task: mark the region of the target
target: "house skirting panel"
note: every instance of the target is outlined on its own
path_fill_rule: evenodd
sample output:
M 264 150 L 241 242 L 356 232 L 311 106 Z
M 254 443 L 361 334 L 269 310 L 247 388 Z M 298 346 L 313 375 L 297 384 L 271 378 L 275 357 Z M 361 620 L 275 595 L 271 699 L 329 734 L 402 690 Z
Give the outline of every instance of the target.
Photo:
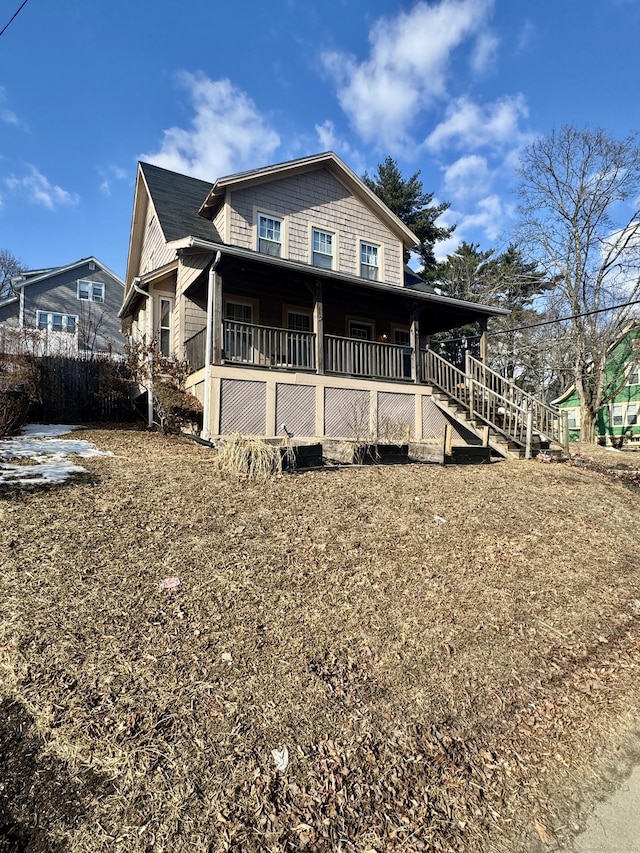
M 390 442 L 429 439 L 441 434 L 444 416 L 431 399 L 431 390 L 428 386 L 404 385 L 350 377 L 251 369 L 237 366 L 212 365 L 210 372 L 209 428 L 211 436 L 235 433 L 265 437 L 284 436 L 283 424 L 298 439 L 316 439 L 326 438 Z M 205 373 L 204 368 L 188 377 L 186 389 L 203 401 Z

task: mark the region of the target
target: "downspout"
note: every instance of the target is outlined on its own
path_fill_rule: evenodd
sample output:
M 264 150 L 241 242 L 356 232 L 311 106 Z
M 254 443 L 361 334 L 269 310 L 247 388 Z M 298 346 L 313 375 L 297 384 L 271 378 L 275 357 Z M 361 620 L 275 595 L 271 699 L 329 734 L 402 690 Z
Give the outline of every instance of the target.
M 148 428 L 151 429 L 154 423 L 153 418 L 153 351 L 152 347 L 153 335 L 153 299 L 150 293 L 141 289 L 138 284 L 141 278 L 137 277 L 133 280 L 132 287 L 136 292 L 147 299 L 148 317 L 148 357 L 147 398 L 147 408 Z
M 218 250 L 209 270 L 207 298 L 207 320 L 205 346 L 205 382 L 203 408 L 203 423 L 202 438 L 208 441 L 210 440 L 210 430 L 209 421 L 211 402 L 211 392 L 210 388 L 211 378 L 211 368 L 213 341 L 213 301 L 215 278 L 215 271 L 221 259 L 221 252 Z

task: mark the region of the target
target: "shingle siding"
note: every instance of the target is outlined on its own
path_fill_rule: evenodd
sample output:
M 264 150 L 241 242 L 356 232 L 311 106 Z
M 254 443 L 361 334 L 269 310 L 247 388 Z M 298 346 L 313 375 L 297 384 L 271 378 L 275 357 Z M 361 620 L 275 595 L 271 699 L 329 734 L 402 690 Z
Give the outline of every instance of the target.
M 360 275 L 359 245 L 361 240 L 380 246 L 382 250 L 380 279 L 390 284 L 403 285 L 403 255 L 401 243 L 364 203 L 354 196 L 335 178 L 322 168 L 314 171 L 230 192 L 229 243 L 247 249 L 257 249 L 257 229 L 256 214 L 260 212 L 271 213 L 283 218 L 285 225 L 283 256 L 290 260 L 305 263 L 311 263 L 311 228 L 316 227 L 336 234 L 337 256 L 334 265 L 337 270 L 352 275 Z

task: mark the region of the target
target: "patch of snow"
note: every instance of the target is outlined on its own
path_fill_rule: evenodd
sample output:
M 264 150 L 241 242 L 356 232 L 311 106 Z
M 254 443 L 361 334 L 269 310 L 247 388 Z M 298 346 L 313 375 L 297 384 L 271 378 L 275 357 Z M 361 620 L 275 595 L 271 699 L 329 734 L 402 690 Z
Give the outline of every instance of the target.
M 22 436 L 0 439 L 0 483 L 22 485 L 33 485 L 56 484 L 63 482 L 73 473 L 86 473 L 86 469 L 72 462 L 67 458 L 70 453 L 83 457 L 102 455 L 112 456 L 111 451 L 101 451 L 87 440 L 62 439 L 58 437 L 81 427 L 64 425 L 29 425 L 22 429 Z M 33 464 L 17 464 L 10 460 L 30 460 Z

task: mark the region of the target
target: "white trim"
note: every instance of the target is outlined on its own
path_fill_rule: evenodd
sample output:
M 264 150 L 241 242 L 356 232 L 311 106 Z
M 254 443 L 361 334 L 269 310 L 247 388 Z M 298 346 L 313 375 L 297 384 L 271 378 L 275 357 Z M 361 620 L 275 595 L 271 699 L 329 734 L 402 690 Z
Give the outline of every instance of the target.
M 383 249 L 382 245 L 366 240 L 360 239 L 358 243 L 358 256 L 357 269 L 360 277 L 367 281 L 381 282 L 384 281 L 383 266 L 382 260 L 383 258 Z M 375 250 L 376 265 L 363 262 L 362 255 L 364 246 Z M 377 270 L 377 275 L 373 278 L 362 274 L 363 266 Z
M 288 247 L 286 241 L 286 219 L 282 214 L 268 211 L 258 207 L 254 207 L 255 213 L 255 240 L 254 245 L 257 252 L 261 255 L 269 257 L 284 258 L 288 257 Z M 280 253 L 276 254 L 260 251 L 260 240 L 262 239 L 277 245 L 278 241 L 260 237 L 260 222 L 261 218 L 272 220 L 279 223 L 280 229 Z
M 77 334 L 79 327 L 79 316 L 56 311 L 45 311 L 37 309 L 36 312 L 36 329 L 40 331 L 56 332 L 68 334 Z M 62 318 L 62 324 L 63 328 L 58 330 L 53 328 L 53 316 L 58 316 Z M 40 317 L 44 315 L 47 319 L 46 329 L 40 325 Z M 74 327 L 72 331 L 67 328 L 69 319 L 74 320 Z
M 337 236 L 335 231 L 309 223 L 309 263 L 313 266 L 319 269 L 325 269 L 334 270 L 336 267 L 336 258 Z M 331 248 L 332 250 L 330 255 L 324 252 L 318 251 L 317 254 L 326 257 L 330 257 L 330 264 L 328 267 L 314 264 L 314 256 L 316 252 L 314 249 L 314 237 L 316 233 L 319 235 L 325 235 L 331 238 Z
M 78 300 L 89 302 L 94 302 L 98 304 L 104 304 L 106 297 L 106 286 L 104 282 L 96 281 L 89 279 L 76 279 L 76 295 Z M 87 285 L 87 294 L 86 298 L 82 297 L 80 294 L 81 285 Z M 94 294 L 94 288 L 101 288 L 101 296 L 97 299 Z
M 158 351 L 166 358 L 171 357 L 172 347 L 173 324 L 174 299 L 168 296 L 158 295 L 158 325 L 157 329 L 158 337 Z M 166 301 L 169 305 L 169 326 L 162 326 L 162 303 Z M 162 336 L 163 332 L 168 332 L 169 345 L 167 353 L 163 352 L 162 347 Z

